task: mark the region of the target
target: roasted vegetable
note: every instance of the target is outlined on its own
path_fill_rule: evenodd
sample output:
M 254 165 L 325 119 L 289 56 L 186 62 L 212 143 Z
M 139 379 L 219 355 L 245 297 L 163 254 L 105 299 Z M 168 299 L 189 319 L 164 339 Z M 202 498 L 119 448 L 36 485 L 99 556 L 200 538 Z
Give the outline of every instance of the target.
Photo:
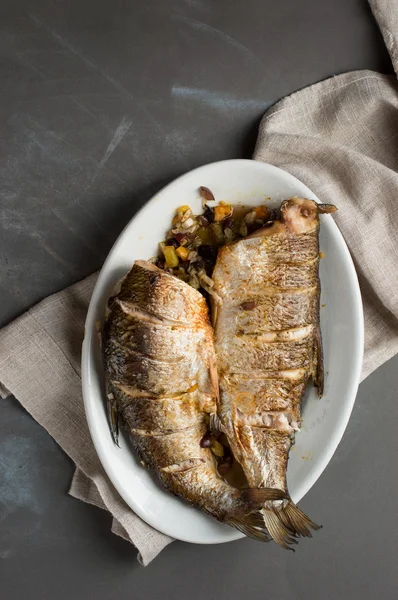
M 162 251 L 164 255 L 165 259 L 165 264 L 166 268 L 174 268 L 178 266 L 179 265 L 179 261 L 178 256 L 174 247 L 175 246 L 171 246 L 163 245 L 162 247 Z
M 166 234 L 166 241 L 161 244 L 162 255 L 156 262 L 157 266 L 166 269 L 196 289 L 202 289 L 207 292 L 210 287 L 199 278 L 199 271 L 204 270 L 199 258 L 205 262 L 206 275 L 211 276 L 215 264 L 218 248 L 252 232 L 261 227 L 270 217 L 271 213 L 265 205 L 253 209 L 240 206 L 235 207 L 222 201 L 217 205 L 211 205 L 207 202 L 214 202 L 214 196 L 209 188 L 202 186 L 199 191 L 204 202 L 204 213 L 200 215 L 193 215 L 191 208 L 187 205 L 183 205 L 178 208 L 172 222 L 172 229 Z M 174 247 L 175 252 L 166 248 Z
M 188 259 L 190 252 L 191 251 L 187 248 L 183 246 L 181 246 L 176 249 L 176 253 L 180 259 L 181 258 L 184 262 L 185 261 Z
M 224 203 L 220 203 L 219 205 L 214 208 L 214 219 L 216 222 L 221 221 L 231 216 L 233 212 L 232 206 Z

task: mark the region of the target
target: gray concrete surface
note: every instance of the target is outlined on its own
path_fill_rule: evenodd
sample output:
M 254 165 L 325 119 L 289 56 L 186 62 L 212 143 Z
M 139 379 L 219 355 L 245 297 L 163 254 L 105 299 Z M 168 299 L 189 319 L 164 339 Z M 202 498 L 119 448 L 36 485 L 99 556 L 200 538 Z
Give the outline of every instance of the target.
M 286 94 L 337 73 L 362 67 L 391 73 L 391 64 L 365 0 L 246 0 L 149 0 L 145 1 L 5 0 L 0 5 L 0 322 L 4 324 L 42 298 L 98 269 L 121 228 L 151 194 L 176 176 L 196 166 L 223 158 L 251 156 L 258 122 L 267 107 Z M 398 598 L 397 554 L 397 409 L 398 358 L 383 366 L 361 385 L 353 415 L 340 447 L 323 475 L 301 504 L 324 528 L 311 540 L 304 540 L 294 555 L 272 545 L 262 546 L 248 540 L 213 547 L 173 543 L 146 570 L 138 565 L 134 548 L 111 533 L 109 515 L 66 496 L 74 466 L 48 435 L 11 397 L 0 404 L 0 600 L 129 599 L 264 599 L 268 600 Z

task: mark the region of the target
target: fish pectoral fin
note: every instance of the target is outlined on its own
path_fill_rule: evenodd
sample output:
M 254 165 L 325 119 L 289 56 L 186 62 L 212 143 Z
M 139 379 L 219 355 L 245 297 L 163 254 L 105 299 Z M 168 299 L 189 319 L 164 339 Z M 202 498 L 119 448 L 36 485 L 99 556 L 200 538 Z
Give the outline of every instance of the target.
M 120 448 L 119 441 L 119 424 L 120 420 L 116 402 L 115 397 L 110 388 L 108 390 L 106 403 L 108 419 L 112 438 L 115 444 Z
M 315 374 L 314 372 L 313 379 L 314 384 L 317 388 L 319 398 L 322 397 L 324 389 L 324 378 L 323 355 L 322 342 L 320 330 L 319 325 L 315 331 L 314 338 L 314 357 L 316 365 Z

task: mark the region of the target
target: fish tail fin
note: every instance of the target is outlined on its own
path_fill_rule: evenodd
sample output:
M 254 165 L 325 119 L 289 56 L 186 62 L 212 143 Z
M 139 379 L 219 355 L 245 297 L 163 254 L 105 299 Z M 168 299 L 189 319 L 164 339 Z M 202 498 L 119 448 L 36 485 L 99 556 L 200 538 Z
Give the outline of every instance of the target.
M 300 509 L 295 505 L 291 499 L 290 500 L 285 509 L 288 519 L 295 530 L 297 534 L 303 537 L 312 537 L 311 530 L 312 529 L 316 531 L 322 528 L 322 526 L 315 523 Z
M 271 502 L 286 499 L 286 493 L 279 489 L 267 488 L 246 488 L 241 491 L 241 499 L 243 502 L 243 508 L 241 507 L 238 513 L 231 518 L 226 520 L 226 523 L 240 531 L 245 535 L 258 541 L 268 542 L 272 539 L 266 529 L 263 516 L 261 511 L 265 502 Z
M 263 508 L 262 513 L 266 529 L 271 537 L 281 546 L 286 549 L 292 549 L 290 544 L 297 544 L 297 537 L 312 537 L 311 529 L 318 531 L 321 527 L 308 518 L 293 502 L 289 497 L 287 501 L 281 507 Z
M 231 526 L 235 528 L 246 536 L 253 539 L 266 543 L 272 540 L 264 526 L 264 522 L 256 524 L 251 523 L 248 517 L 238 517 L 226 522 Z

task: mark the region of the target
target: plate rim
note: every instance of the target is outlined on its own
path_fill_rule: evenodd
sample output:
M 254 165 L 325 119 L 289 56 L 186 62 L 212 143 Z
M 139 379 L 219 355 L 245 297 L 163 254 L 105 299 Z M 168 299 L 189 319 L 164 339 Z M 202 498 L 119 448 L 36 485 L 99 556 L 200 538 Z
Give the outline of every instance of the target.
M 192 537 L 177 537 L 166 527 L 160 526 L 158 522 L 153 522 L 141 508 L 140 504 L 132 501 L 131 495 L 128 499 L 119 482 L 102 443 L 98 438 L 93 415 L 90 408 L 89 388 L 90 368 L 90 344 L 95 326 L 95 319 L 96 303 L 108 265 L 117 247 L 134 220 L 143 215 L 158 195 L 162 194 L 169 188 L 179 183 L 193 174 L 212 167 L 228 164 L 242 165 L 246 164 L 261 168 L 265 166 L 269 171 L 281 174 L 288 177 L 293 184 L 299 184 L 307 189 L 313 198 L 320 204 L 320 201 L 316 194 L 305 184 L 286 170 L 266 162 L 249 159 L 227 159 L 202 165 L 183 174 L 173 180 L 154 194 L 144 203 L 127 223 L 118 236 L 111 248 L 101 268 L 91 296 L 84 327 L 85 333 L 82 346 L 81 367 L 82 392 L 85 413 L 91 438 L 98 457 L 110 481 L 118 493 L 132 510 L 149 525 L 158 531 L 173 538 L 190 543 L 205 544 L 215 544 L 229 542 L 246 537 L 239 532 L 232 531 L 229 539 L 215 537 L 212 541 L 193 540 Z M 355 307 L 356 325 L 359 325 L 357 333 L 358 354 L 355 358 L 352 383 L 348 391 L 349 401 L 345 405 L 344 415 L 328 441 L 327 450 L 318 466 L 311 471 L 311 475 L 307 477 L 306 485 L 302 485 L 299 492 L 295 498 L 296 502 L 300 501 L 313 486 L 326 468 L 338 447 L 348 424 L 356 399 L 362 367 L 364 347 L 364 323 L 362 299 L 357 275 L 351 255 L 342 233 L 333 219 L 330 216 L 330 227 L 335 237 L 339 238 L 341 247 L 345 256 L 345 261 L 350 271 L 350 278 L 353 284 Z

